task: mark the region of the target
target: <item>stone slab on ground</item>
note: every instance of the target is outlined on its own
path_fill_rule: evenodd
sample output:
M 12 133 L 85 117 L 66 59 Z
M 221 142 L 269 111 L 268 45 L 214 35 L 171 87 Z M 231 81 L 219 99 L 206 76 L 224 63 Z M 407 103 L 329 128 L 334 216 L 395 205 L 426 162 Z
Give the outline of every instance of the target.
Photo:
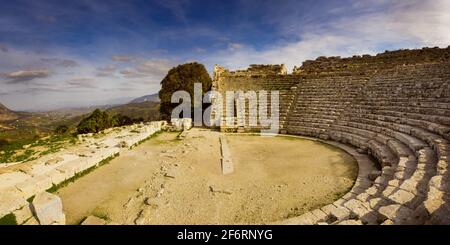
M 229 149 L 228 143 L 225 137 L 221 136 L 220 139 L 221 148 L 222 160 L 221 164 L 222 166 L 222 174 L 227 175 L 225 174 L 230 174 L 234 172 L 234 168 L 233 163 L 231 157 L 231 153 Z
M 22 224 L 29 220 L 30 218 L 34 217 L 31 209 L 30 205 L 26 205 L 22 207 L 22 208 L 15 211 L 12 213 L 15 215 L 17 224 Z
M 81 225 L 106 225 L 107 223 L 107 221 L 98 217 L 94 216 L 90 215 L 92 216 L 89 216 L 83 221 Z
M 47 192 L 43 192 L 36 195 L 32 202 L 32 206 L 35 214 L 38 220 L 41 225 L 65 225 L 65 216 L 63 212 L 63 207 L 61 199 L 57 196 L 53 194 Z

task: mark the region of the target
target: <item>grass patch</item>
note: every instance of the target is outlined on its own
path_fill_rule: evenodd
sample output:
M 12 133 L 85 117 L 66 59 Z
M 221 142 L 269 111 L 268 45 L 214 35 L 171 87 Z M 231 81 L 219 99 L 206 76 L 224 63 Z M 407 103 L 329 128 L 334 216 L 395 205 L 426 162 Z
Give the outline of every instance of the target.
M 177 143 L 183 140 L 181 139 L 179 139 L 178 135 L 180 134 L 179 132 L 163 131 L 159 131 L 158 134 L 159 135 L 164 133 L 169 135 L 173 135 L 173 139 L 155 139 L 154 143 L 158 145 L 165 144 L 173 142 L 173 143 Z
M 26 151 L 25 149 L 25 152 L 17 157 L 16 157 L 15 161 L 20 162 L 24 161 L 30 158 L 31 158 L 31 157 L 35 152 L 35 151 L 31 149 L 27 149 Z
M 10 142 L 2 147 L 0 157 L 0 162 L 4 163 L 11 162 L 23 162 L 33 160 L 39 157 L 49 154 L 58 152 L 62 148 L 68 145 L 73 145 L 77 143 L 76 139 L 73 135 L 69 134 L 62 135 L 54 135 L 42 138 L 38 138 L 36 137 L 32 139 L 17 140 L 12 142 Z M 45 148 L 41 151 L 38 153 L 34 148 Z
M 110 221 L 111 221 L 110 217 L 108 215 L 105 211 L 99 210 L 94 210 L 92 214 L 92 215 L 102 219 L 109 222 Z
M 1 218 L 0 219 L 0 225 L 18 225 L 16 218 L 16 217 L 13 213 L 9 213 L 11 214 L 6 215 Z
M 27 199 L 27 202 L 31 203 L 33 201 L 35 197 L 35 195 L 32 196 Z
M 77 173 L 72 177 L 56 185 L 53 185 L 51 188 L 47 189 L 47 192 L 54 193 L 58 191 L 59 189 L 64 187 L 82 177 L 88 174 L 97 168 L 102 166 L 108 163 L 119 155 L 119 153 L 116 154 L 103 160 L 96 165 L 93 166 L 81 172 Z
M 161 130 L 159 131 L 158 131 L 146 138 L 140 141 L 129 147 L 130 150 L 147 141 L 158 136 L 159 135 L 164 131 Z

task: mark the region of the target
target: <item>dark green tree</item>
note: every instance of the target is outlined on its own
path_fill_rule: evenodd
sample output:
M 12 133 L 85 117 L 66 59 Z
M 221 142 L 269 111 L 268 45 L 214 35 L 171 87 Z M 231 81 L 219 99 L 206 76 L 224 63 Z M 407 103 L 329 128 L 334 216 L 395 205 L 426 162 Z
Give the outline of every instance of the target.
M 136 121 L 131 118 L 125 115 L 119 114 L 115 115 L 114 116 L 115 126 L 121 126 L 130 125 L 134 123 Z
M 55 132 L 55 133 L 60 134 L 66 134 L 69 130 L 68 126 L 64 125 L 60 125 L 56 127 Z
M 162 119 L 166 120 L 170 120 L 172 110 L 178 105 L 176 104 L 172 104 L 171 101 L 172 94 L 177 91 L 182 90 L 189 92 L 191 96 L 191 103 L 194 103 L 193 99 L 194 93 L 194 83 L 201 83 L 202 85 L 203 94 L 207 92 L 211 89 L 212 81 L 209 75 L 204 66 L 204 65 L 195 62 L 179 65 L 171 69 L 166 76 L 161 82 L 162 89 L 159 92 L 159 96 L 161 101 L 160 108 L 160 112 Z M 193 110 L 191 114 L 193 117 Z
M 112 117 L 106 112 L 96 109 L 92 114 L 85 118 L 81 120 L 78 126 L 77 127 L 77 131 L 79 134 L 92 133 L 97 133 L 103 130 L 114 126 L 117 124 L 116 120 Z

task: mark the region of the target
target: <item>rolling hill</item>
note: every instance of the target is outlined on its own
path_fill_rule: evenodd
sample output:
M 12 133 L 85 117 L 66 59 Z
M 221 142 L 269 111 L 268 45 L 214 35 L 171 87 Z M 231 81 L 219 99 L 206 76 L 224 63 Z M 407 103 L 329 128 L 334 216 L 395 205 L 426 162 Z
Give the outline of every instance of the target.
M 2 122 L 14 120 L 18 118 L 18 115 L 16 113 L 9 109 L 7 107 L 0 103 L 0 122 Z
M 45 112 L 16 112 L 9 109 L 0 102 L 0 151 L 13 144 L 20 145 L 28 144 L 37 139 L 54 134 L 54 129 L 61 125 L 66 125 L 71 129 L 75 129 L 81 120 L 96 109 L 104 110 L 114 115 L 121 114 L 129 117 L 133 119 L 138 119 L 142 118 L 145 121 L 152 121 L 160 119 L 159 108 L 159 102 L 150 101 L 155 99 L 155 94 L 134 99 L 138 103 L 131 103 L 119 105 L 110 105 L 63 109 Z
M 129 102 L 130 103 L 132 104 L 146 102 L 155 102 L 159 103 L 160 102 L 159 95 L 157 92 L 156 94 L 146 95 L 135 99 Z
M 112 107 L 106 110 L 106 111 L 111 113 L 112 114 L 121 114 L 129 117 L 135 119 L 142 118 L 146 121 L 151 121 L 158 120 L 160 119 L 159 108 L 159 102 L 145 101 L 146 102 L 134 103 L 130 103 L 122 105 Z

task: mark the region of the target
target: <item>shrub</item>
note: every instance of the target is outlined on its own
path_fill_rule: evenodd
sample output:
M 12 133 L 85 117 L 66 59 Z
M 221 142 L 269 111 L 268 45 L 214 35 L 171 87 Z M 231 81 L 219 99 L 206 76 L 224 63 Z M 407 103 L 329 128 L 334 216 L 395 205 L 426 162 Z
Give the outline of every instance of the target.
M 115 126 L 119 126 L 130 125 L 134 123 L 134 120 L 127 116 L 119 114 L 118 114 L 114 116 L 115 124 Z
M 112 127 L 116 125 L 115 118 L 110 116 L 107 112 L 102 111 L 98 109 L 96 109 L 92 114 L 85 118 L 81 120 L 77 127 L 77 131 L 79 134 L 92 133 L 97 133 L 105 129 Z
M 66 134 L 69 130 L 68 126 L 64 125 L 61 125 L 57 127 L 56 126 L 55 133 L 60 134 Z
M 77 133 L 81 134 L 90 133 L 97 133 L 105 129 L 117 126 L 122 126 L 129 125 L 140 122 L 144 121 L 143 117 L 136 119 L 134 119 L 127 116 L 121 114 L 117 114 L 112 117 L 108 112 L 97 109 L 92 114 L 85 118 L 81 120 L 77 128 Z
M 11 213 L 7 215 L 0 218 L 0 225 L 17 225 L 16 216 L 13 214 Z

